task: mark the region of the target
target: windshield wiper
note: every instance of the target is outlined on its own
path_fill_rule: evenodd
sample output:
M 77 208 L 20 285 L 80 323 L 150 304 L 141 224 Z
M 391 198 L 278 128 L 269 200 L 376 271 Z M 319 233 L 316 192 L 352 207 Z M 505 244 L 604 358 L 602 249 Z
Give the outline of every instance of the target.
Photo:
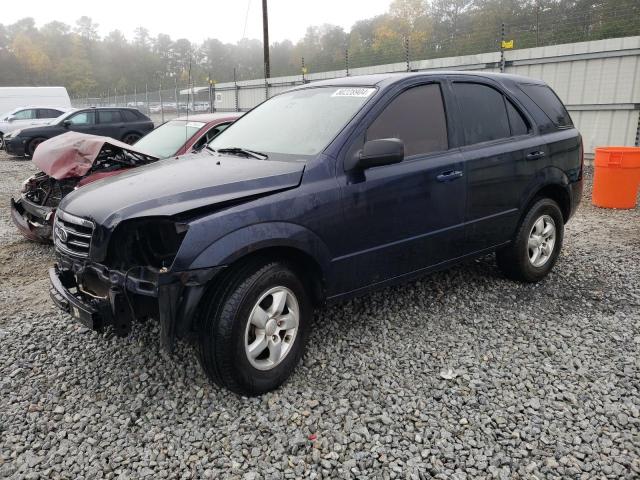
M 243 148 L 235 147 L 230 147 L 228 148 L 222 148 L 215 150 L 219 153 L 238 154 L 247 156 L 259 159 L 264 160 L 268 159 L 268 155 L 263 153 Z

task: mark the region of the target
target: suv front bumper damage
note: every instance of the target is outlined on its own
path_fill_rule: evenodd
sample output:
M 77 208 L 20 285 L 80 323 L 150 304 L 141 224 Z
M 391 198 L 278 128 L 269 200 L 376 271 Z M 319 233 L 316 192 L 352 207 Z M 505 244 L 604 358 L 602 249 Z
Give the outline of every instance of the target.
M 51 207 L 37 205 L 23 196 L 15 200 L 13 197 L 10 202 L 10 208 L 12 221 L 23 235 L 27 238 L 34 241 L 44 243 L 50 243 L 51 239 L 53 220 L 55 213 L 55 208 Z
M 188 338 L 193 332 L 193 322 L 197 307 L 209 281 L 225 267 L 220 267 L 182 272 L 162 272 L 146 267 L 135 267 L 125 272 L 110 270 L 102 265 L 87 262 L 78 263 L 60 256 L 58 263 L 49 270 L 50 288 L 50 296 L 56 305 L 86 327 L 99 332 L 110 325 L 118 336 L 125 336 L 130 332 L 134 321 L 149 318 L 158 319 L 160 326 L 160 345 L 171 353 L 176 338 Z

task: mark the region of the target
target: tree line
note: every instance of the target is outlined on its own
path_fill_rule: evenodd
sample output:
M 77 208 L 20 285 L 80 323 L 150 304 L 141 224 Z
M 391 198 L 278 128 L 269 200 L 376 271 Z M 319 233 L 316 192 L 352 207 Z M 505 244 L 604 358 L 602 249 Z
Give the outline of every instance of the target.
M 501 40 L 514 40 L 514 48 L 522 48 L 640 34 L 640 0 L 393 0 L 387 13 L 356 22 L 348 32 L 336 25 L 310 26 L 302 39 L 295 43 L 287 40 L 270 44 L 271 76 L 298 75 L 302 73 L 335 70 L 394 62 L 487 52 L 499 49 Z M 153 37 L 145 27 L 138 27 L 130 41 L 117 28 L 102 38 L 98 34 L 98 24 L 84 15 L 72 26 L 56 21 L 37 27 L 33 18 L 25 18 L 9 25 L 0 24 L 0 85 L 64 85 L 72 95 L 102 96 L 108 91 L 129 92 L 173 86 L 176 81 L 184 86 L 190 77 L 198 85 L 211 79 L 217 82 L 248 79 L 262 78 L 264 73 L 262 42 L 245 38 L 235 43 L 224 43 L 214 37 L 197 44 L 184 38 L 174 39 L 164 33 Z

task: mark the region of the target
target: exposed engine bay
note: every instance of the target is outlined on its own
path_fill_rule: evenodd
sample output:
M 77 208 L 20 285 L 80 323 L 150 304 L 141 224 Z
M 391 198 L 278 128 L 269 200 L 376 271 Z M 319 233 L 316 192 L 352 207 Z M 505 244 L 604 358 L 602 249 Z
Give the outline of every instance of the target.
M 32 240 L 47 242 L 51 240 L 51 231 L 55 210 L 63 198 L 77 188 L 97 180 L 124 172 L 128 169 L 155 162 L 158 158 L 138 150 L 132 146 L 111 138 L 70 132 L 48 140 L 39 145 L 33 157 L 33 161 L 42 171 L 27 179 L 23 184 L 19 199 L 11 199 L 12 219 L 21 232 L 28 238 Z

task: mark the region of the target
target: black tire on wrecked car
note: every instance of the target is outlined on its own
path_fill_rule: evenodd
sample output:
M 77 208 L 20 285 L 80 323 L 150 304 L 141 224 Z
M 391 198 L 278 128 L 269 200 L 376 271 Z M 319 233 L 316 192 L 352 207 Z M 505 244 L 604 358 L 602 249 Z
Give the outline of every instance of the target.
M 46 139 L 41 137 L 37 137 L 29 141 L 28 145 L 27 146 L 26 153 L 29 157 L 33 157 L 33 155 L 38 145 L 45 141 Z
M 258 395 L 275 389 L 288 379 L 302 357 L 311 323 L 313 309 L 308 292 L 292 267 L 282 262 L 250 261 L 230 270 L 214 287 L 199 312 L 199 325 L 200 329 L 199 350 L 201 364 L 211 380 L 217 384 L 239 394 L 251 396 Z

